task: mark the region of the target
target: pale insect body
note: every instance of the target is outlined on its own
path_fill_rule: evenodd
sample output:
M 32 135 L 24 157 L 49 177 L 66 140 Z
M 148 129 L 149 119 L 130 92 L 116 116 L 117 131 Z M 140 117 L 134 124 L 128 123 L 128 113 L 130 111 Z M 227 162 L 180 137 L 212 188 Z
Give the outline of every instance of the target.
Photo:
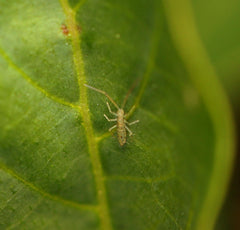
M 116 128 L 117 128 L 117 132 L 119 144 L 122 146 L 126 143 L 127 131 L 129 132 L 129 136 L 133 135 L 132 134 L 132 131 L 130 130 L 128 126 L 130 126 L 134 124 L 139 122 L 139 120 L 136 120 L 130 123 L 127 122 L 127 119 L 129 116 L 133 111 L 135 107 L 134 105 L 126 115 L 123 109 L 123 108 L 129 95 L 128 93 L 123 103 L 122 108 L 119 107 L 115 102 L 107 93 L 103 91 L 93 87 L 86 84 L 83 84 L 87 87 L 93 90 L 105 95 L 112 103 L 117 109 L 117 113 L 113 112 L 112 111 L 108 102 L 107 101 L 107 105 L 109 112 L 115 116 L 117 117 L 113 119 L 109 119 L 104 113 L 104 117 L 110 122 L 117 122 L 117 124 L 113 126 L 108 130 L 111 131 Z

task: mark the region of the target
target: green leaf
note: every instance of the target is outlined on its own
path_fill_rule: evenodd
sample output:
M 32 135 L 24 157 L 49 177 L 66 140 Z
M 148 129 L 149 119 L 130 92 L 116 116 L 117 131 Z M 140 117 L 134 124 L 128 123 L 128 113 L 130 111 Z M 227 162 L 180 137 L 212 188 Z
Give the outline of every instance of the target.
M 197 33 L 188 0 L 174 1 L 114 0 L 50 1 L 0 0 L 0 71 L 0 211 L 0 229 L 130 229 L 212 229 L 225 193 L 232 163 L 233 141 L 232 121 L 228 104 Z M 137 85 L 132 91 L 124 108 L 126 113 L 134 104 L 136 109 L 128 121 L 141 120 L 138 124 L 130 127 L 134 135 L 127 138 L 127 142 L 122 148 L 118 142 L 116 131 L 112 136 L 107 131 L 113 124 L 106 121 L 102 114 L 106 114 L 111 118 L 106 105 L 107 97 L 85 87 L 85 83 L 107 92 L 120 107 L 134 81 Z

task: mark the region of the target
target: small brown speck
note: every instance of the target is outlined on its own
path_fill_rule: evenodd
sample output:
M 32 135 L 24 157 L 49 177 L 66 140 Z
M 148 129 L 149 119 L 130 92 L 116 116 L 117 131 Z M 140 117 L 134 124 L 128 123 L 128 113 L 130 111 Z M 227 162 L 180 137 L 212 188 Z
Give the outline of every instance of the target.
M 64 24 L 62 24 L 61 27 L 62 33 L 66 36 L 70 35 L 69 34 L 69 31 L 66 25 Z

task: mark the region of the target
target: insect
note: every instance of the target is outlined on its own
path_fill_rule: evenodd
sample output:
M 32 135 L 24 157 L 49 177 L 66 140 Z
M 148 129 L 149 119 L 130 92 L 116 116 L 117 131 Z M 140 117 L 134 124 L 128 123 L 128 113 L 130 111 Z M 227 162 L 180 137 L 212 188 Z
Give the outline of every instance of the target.
M 123 109 L 128 97 L 130 93 L 130 92 L 126 95 L 125 99 L 122 104 L 121 109 L 117 104 L 106 92 L 93 87 L 86 84 L 83 84 L 87 87 L 104 95 L 110 100 L 115 107 L 116 107 L 117 111 L 116 113 L 112 111 L 110 106 L 108 102 L 106 102 L 109 112 L 115 116 L 117 118 L 111 119 L 110 120 L 106 114 L 104 114 L 104 117 L 110 122 L 117 122 L 117 124 L 113 126 L 109 129 L 110 133 L 113 129 L 117 128 L 117 132 L 119 144 L 122 146 L 126 143 L 127 131 L 129 132 L 129 136 L 131 136 L 133 134 L 131 130 L 130 130 L 128 126 L 130 126 L 139 122 L 139 120 L 135 120 L 135 121 L 129 123 L 127 120 L 129 116 L 130 115 L 131 115 L 135 108 L 135 106 L 132 106 L 128 113 L 125 114 L 124 109 Z

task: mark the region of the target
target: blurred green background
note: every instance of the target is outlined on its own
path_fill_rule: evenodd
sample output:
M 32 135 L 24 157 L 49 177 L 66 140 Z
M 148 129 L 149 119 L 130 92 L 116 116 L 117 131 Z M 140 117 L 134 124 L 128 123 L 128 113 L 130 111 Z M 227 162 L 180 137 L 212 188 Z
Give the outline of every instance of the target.
M 229 97 L 233 110 L 235 120 L 237 136 L 236 141 L 237 145 L 236 150 L 235 166 L 227 197 L 216 226 L 216 230 L 240 230 L 240 140 L 239 136 L 240 132 L 240 0 L 192 0 L 196 21 L 201 37 L 219 77 Z

